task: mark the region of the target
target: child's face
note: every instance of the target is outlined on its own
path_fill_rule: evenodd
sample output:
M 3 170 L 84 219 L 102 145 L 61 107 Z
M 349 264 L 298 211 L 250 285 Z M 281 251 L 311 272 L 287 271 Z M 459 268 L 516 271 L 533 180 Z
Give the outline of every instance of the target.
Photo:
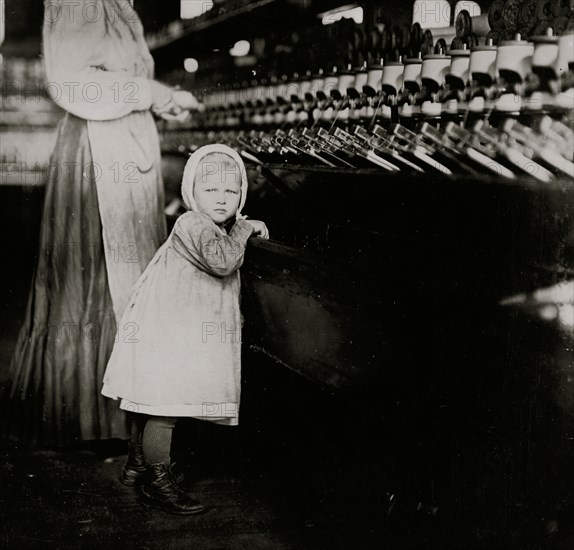
M 195 176 L 193 196 L 199 211 L 209 216 L 216 224 L 221 226 L 235 215 L 239 206 L 241 195 L 241 176 L 239 168 L 235 162 L 227 156 L 219 155 L 210 155 L 201 161 Z

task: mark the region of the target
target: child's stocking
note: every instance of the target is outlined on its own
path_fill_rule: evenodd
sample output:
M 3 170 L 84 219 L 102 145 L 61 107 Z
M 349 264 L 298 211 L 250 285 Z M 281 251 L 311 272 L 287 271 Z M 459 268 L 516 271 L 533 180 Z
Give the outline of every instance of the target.
M 147 416 L 131 412 L 127 412 L 130 424 L 130 443 L 135 446 L 142 445 L 142 438 Z
M 151 416 L 148 420 L 145 426 L 143 437 L 143 447 L 145 457 L 148 463 L 152 464 L 161 462 L 168 466 L 170 463 L 170 451 L 173 429 L 175 425 L 175 419 L 168 417 L 155 417 Z

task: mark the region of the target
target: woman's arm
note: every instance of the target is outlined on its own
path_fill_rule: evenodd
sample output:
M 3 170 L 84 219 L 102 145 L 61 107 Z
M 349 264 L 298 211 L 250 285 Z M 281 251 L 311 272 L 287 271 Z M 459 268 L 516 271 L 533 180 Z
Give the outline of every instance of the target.
M 228 235 L 222 234 L 207 215 L 195 212 L 189 212 L 179 218 L 174 229 L 174 233 L 176 247 L 182 245 L 191 257 L 194 264 L 204 271 L 218 277 L 225 277 L 239 269 L 243 262 L 246 242 L 256 229 L 246 220 L 237 220 Z
M 48 93 L 59 106 L 77 116 L 91 120 L 109 120 L 122 117 L 134 111 L 142 111 L 150 109 L 152 105 L 164 103 L 171 98 L 171 88 L 143 77 L 132 76 L 126 71 L 110 71 L 103 69 L 109 61 L 111 39 L 106 33 L 114 34 L 114 29 L 106 29 L 115 23 L 107 19 L 103 0 L 97 0 L 89 14 L 100 14 L 89 19 L 77 3 L 68 3 L 68 10 L 46 12 L 44 20 L 43 41 Z M 125 47 L 136 47 L 135 41 Z M 59 4 L 51 2 L 52 10 Z M 120 17 L 116 12 L 114 18 Z M 113 40 L 120 40 L 116 36 Z

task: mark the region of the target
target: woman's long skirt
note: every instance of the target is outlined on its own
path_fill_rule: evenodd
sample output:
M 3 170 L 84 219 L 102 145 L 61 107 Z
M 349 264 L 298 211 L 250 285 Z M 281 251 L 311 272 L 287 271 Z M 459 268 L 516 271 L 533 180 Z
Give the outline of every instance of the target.
M 55 149 L 50 164 L 40 236 L 39 254 L 28 301 L 24 324 L 20 332 L 9 370 L 10 385 L 2 404 L 2 424 L 9 438 L 28 444 L 65 445 L 84 440 L 130 437 L 125 413 L 118 408 L 117 402 L 105 398 L 100 394 L 105 368 L 116 337 L 116 325 L 108 284 L 95 177 L 86 121 L 67 114 L 61 124 Z

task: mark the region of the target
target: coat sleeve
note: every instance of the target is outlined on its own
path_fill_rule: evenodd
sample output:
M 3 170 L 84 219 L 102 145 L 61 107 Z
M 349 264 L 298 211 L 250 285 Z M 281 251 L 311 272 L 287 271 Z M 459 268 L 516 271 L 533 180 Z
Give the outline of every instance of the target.
M 247 221 L 237 219 L 229 235 L 222 234 L 208 216 L 200 213 L 190 212 L 180 217 L 176 223 L 174 233 L 176 249 L 182 246 L 191 257 L 192 262 L 200 269 L 215 276 L 222 277 L 228 276 L 240 268 L 243 262 L 246 243 L 255 230 Z
M 131 76 L 127 71 L 111 71 L 105 69 L 108 56 L 111 55 L 110 45 L 112 38 L 107 34 L 114 32 L 106 18 L 103 0 L 91 1 L 93 13 L 101 15 L 89 18 L 85 16 L 80 2 L 65 2 L 58 0 L 47 1 L 43 29 L 43 45 L 47 82 L 46 87 L 50 96 L 60 107 L 81 118 L 100 121 L 116 119 L 135 111 L 149 110 L 153 102 L 151 82 L 148 78 Z M 120 40 L 116 36 L 112 40 Z

